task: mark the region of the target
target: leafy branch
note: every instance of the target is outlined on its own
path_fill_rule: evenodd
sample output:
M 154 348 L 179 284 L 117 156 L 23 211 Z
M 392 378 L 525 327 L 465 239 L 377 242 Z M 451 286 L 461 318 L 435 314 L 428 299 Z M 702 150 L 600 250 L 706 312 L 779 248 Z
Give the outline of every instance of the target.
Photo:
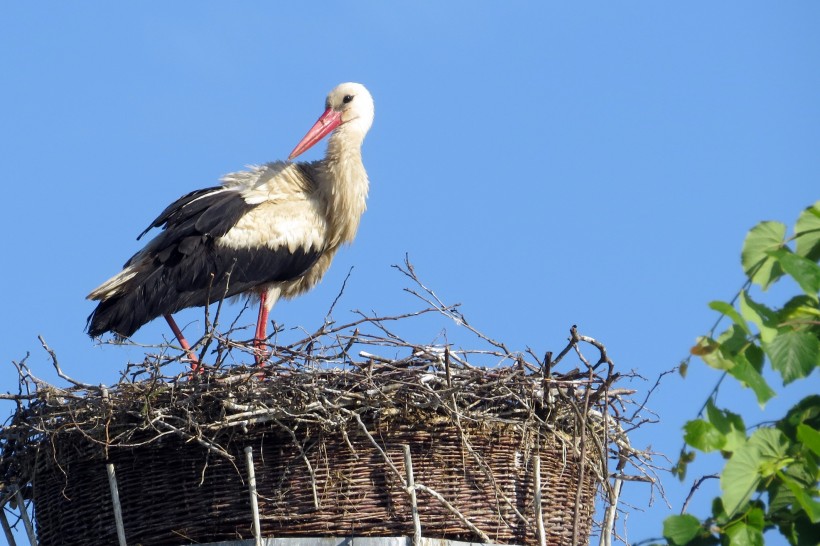
M 810 377 L 820 364 L 820 205 L 820 201 L 800 213 L 791 236 L 787 237 L 787 225 L 771 221 L 761 222 L 749 231 L 743 245 L 741 261 L 747 280 L 732 302 L 714 301 L 708 305 L 721 316 L 708 335 L 700 337 L 681 367 L 683 374 L 693 355 L 723 374 L 697 418 L 686 423 L 684 430 L 684 447 L 673 471 L 681 479 L 685 478 L 687 466 L 696 456 L 687 446 L 704 453 L 718 452 L 725 458 L 725 464 L 719 476 L 722 494 L 712 502 L 712 516 L 702 521 L 687 513 L 667 518 L 664 523 L 664 536 L 668 543 L 679 546 L 725 544 L 733 546 L 763 545 L 763 532 L 775 528 L 794 546 L 820 544 L 820 431 L 820 395 L 810 395 L 799 401 L 779 421 L 758 426 L 750 433 L 742 416 L 716 404 L 717 393 L 724 378 L 729 377 L 753 392 L 761 409 L 776 393 L 763 376 L 766 366 L 779 374 L 784 386 Z M 768 306 L 751 296 L 754 285 L 764 292 L 785 277 L 791 279 L 800 291 L 777 308 Z M 715 334 L 726 317 L 730 323 L 720 334 Z

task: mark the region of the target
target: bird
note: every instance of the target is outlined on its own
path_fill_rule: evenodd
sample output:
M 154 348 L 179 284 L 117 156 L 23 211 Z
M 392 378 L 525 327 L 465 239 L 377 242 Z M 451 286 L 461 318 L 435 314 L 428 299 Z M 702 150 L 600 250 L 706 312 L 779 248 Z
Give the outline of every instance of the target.
M 223 176 L 220 185 L 192 191 L 168 205 L 138 237 L 138 241 L 155 227 L 161 231 L 124 264 L 122 271 L 93 290 L 86 298 L 99 302 L 87 319 L 86 332 L 93 338 L 109 332 L 127 339 L 145 324 L 160 316 L 164 316 L 195 368 L 198 361 L 171 315 L 187 307 L 204 306 L 227 297 L 249 295 L 260 298 L 254 341 L 258 362 L 265 343 L 269 313 L 279 298 L 291 299 L 313 288 L 326 273 L 339 247 L 354 240 L 365 208 L 370 183 L 362 161 L 361 145 L 374 120 L 374 104 L 371 94 L 362 84 L 349 82 L 338 85 L 327 95 L 324 112 L 284 161 L 275 161 Z M 330 134 L 324 159 L 308 162 L 291 161 Z

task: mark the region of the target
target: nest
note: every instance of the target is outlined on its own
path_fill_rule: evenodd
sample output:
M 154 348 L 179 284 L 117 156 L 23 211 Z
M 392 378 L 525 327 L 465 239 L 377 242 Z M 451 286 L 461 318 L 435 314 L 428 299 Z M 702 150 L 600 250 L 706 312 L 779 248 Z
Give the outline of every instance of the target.
M 217 363 L 203 373 L 168 375 L 174 360 L 165 350 L 127 368 L 117 386 L 105 387 L 83 384 L 63 374 L 52 351 L 53 364 L 70 386 L 56 387 L 38 379 L 20 362 L 21 394 L 3 396 L 17 401 L 16 411 L 0 432 L 0 500 L 33 503 L 39 544 L 117 544 L 117 514 L 129 544 L 173 545 L 268 536 L 285 537 L 410 535 L 496 543 L 553 545 L 586 543 L 592 533 L 596 491 L 610 500 L 603 521 L 613 520 L 621 473 L 628 460 L 640 467 L 641 455 L 630 448 L 623 432 L 625 390 L 614 389 L 616 374 L 602 344 L 571 329 L 569 342 L 556 358 L 514 353 L 473 329 L 459 313 L 435 300 L 431 308 L 398 317 L 366 317 L 339 327 L 328 321 L 315 333 L 287 346 L 272 345 L 271 362 L 262 369 L 227 364 L 246 349 L 211 330 L 199 347 Z M 421 345 L 405 342 L 386 325 L 430 313 L 457 320 L 490 348 L 463 351 L 448 344 Z M 565 374 L 555 370 L 568 354 L 575 354 L 584 365 Z M 584 343 L 596 347 L 600 358 L 590 363 L 579 349 Z M 614 472 L 608 468 L 611 457 L 619 462 Z

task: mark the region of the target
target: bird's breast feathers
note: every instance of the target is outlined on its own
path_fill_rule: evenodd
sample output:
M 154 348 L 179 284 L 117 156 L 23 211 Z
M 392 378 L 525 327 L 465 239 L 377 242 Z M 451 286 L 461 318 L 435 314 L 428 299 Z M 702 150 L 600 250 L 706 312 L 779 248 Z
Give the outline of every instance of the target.
M 236 249 L 267 248 L 274 250 L 286 249 L 292 253 L 298 250 L 307 252 L 324 250 L 327 233 L 327 222 L 323 213 L 325 209 L 310 182 L 294 163 L 275 162 L 260 166 L 252 166 L 248 170 L 226 175 L 222 181 L 225 187 L 236 190 L 248 205 L 254 205 L 226 233 L 215 239 L 217 246 Z
M 323 250 L 326 238 L 327 226 L 323 216 L 317 209 L 317 204 L 311 199 L 304 197 L 300 199 L 290 199 L 286 201 L 270 201 L 262 203 L 246 213 L 230 230 L 215 241 L 218 246 L 236 249 L 265 247 L 275 250 L 286 249 L 292 253 L 299 249 L 306 252 Z

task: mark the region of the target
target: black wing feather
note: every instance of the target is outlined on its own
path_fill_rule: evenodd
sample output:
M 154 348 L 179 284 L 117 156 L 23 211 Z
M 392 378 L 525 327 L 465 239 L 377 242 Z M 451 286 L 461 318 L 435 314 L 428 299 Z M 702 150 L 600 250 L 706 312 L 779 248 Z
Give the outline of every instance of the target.
M 214 200 L 224 196 L 224 194 L 229 192 L 234 193 L 222 186 L 215 186 L 207 188 L 196 190 L 184 195 L 172 203 L 162 211 L 158 217 L 137 237 L 138 240 L 152 229 L 161 227 L 165 224 L 180 224 L 185 220 L 195 216 L 212 205 Z
M 143 249 L 126 262 L 125 268 L 138 261 L 147 253 L 160 253 L 168 248 L 173 247 L 188 237 L 207 236 L 214 238 L 224 235 L 235 225 L 242 216 L 258 205 L 248 204 L 238 191 L 214 187 L 192 192 L 182 197 L 166 208 L 137 239 L 141 237 L 151 229 L 162 227 L 162 231 Z
M 183 196 L 165 209 L 141 236 L 151 228 L 162 227 L 163 231 L 127 262 L 126 267 L 134 266 L 136 273 L 116 295 L 101 302 L 88 319 L 88 332 L 92 337 L 110 331 L 129 337 L 142 325 L 159 316 L 193 306 L 200 306 L 251 290 L 262 285 L 294 279 L 304 274 L 322 254 L 320 249 L 298 249 L 292 252 L 285 248 L 273 249 L 268 247 L 235 249 L 217 245 L 215 240 L 230 230 L 241 217 L 256 206 L 247 203 L 238 191 L 217 187 L 195 191 Z

